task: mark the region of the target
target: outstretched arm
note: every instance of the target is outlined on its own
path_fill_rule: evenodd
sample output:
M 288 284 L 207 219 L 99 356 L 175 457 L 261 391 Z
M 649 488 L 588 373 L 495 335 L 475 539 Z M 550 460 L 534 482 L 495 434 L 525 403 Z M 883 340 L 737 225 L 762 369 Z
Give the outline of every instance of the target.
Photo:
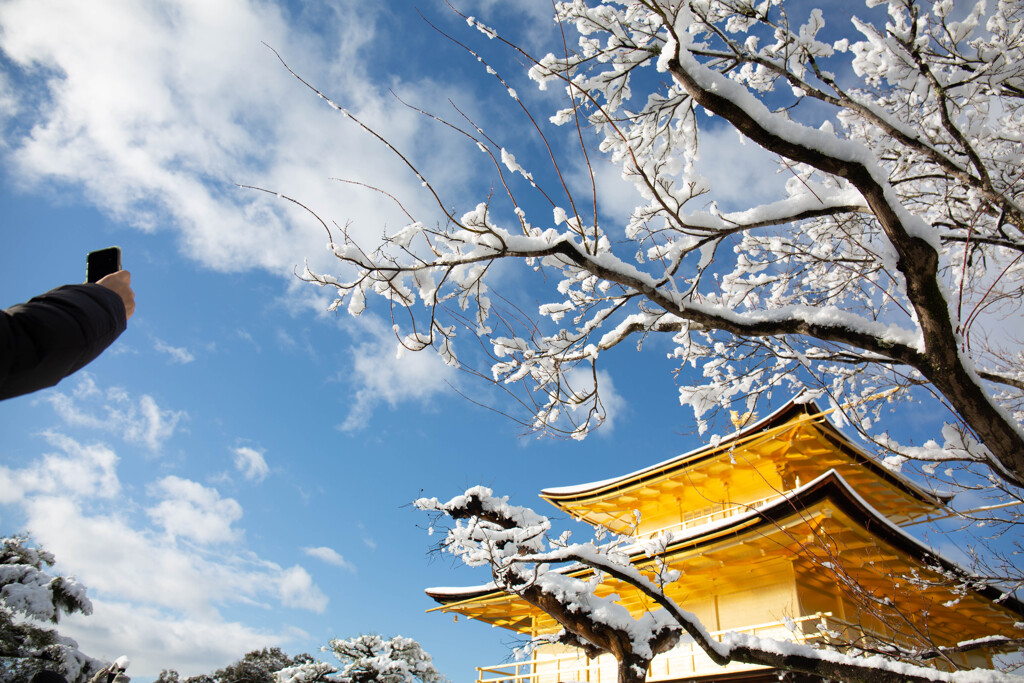
M 126 271 L 109 276 L 116 288 L 104 283 L 61 286 L 0 313 L 0 399 L 26 394 L 54 385 L 93 360 L 125 330 L 130 311 L 134 312 L 134 299 Z

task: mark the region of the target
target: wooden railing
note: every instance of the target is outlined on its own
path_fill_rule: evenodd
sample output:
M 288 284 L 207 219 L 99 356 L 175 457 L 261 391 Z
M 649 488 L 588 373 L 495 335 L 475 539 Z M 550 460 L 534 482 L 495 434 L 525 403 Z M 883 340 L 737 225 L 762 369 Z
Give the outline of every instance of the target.
M 677 531 L 697 527 L 712 522 L 747 513 L 782 497 L 782 494 L 776 493 L 761 499 L 742 504 L 720 503 L 710 505 L 692 512 L 680 522 L 658 529 L 658 533 Z
M 531 660 L 495 666 L 477 667 L 477 683 L 564 683 L 568 682 L 615 683 L 617 679 L 616 661 L 606 654 L 589 661 L 582 652 L 560 655 L 549 655 L 539 652 Z M 722 667 L 716 664 L 693 641 L 681 643 L 670 651 L 655 658 L 648 671 L 647 681 L 661 681 L 696 675 L 755 669 L 755 665 L 737 664 Z M 719 638 L 723 633 L 736 632 L 800 643 L 811 643 L 823 638 L 817 627 L 822 623 L 830 630 L 847 632 L 852 625 L 833 619 L 830 613 L 820 613 L 782 622 L 772 622 L 712 633 L 712 637 Z

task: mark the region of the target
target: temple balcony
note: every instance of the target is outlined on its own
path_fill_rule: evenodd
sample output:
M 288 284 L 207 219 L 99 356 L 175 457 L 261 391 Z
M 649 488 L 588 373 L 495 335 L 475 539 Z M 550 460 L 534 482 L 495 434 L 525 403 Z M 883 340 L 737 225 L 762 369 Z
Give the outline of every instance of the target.
M 617 683 L 617 669 L 614 657 L 606 654 L 590 660 L 580 651 L 562 646 L 541 646 L 531 659 L 502 665 L 477 667 L 477 683 Z M 716 664 L 696 645 L 687 638 L 670 651 L 656 657 L 649 668 L 647 681 L 652 682 L 729 675 L 747 671 L 764 670 L 764 667 L 746 664 L 733 664 L 723 667 Z M 853 625 L 833 618 L 830 613 L 806 616 L 790 620 L 757 624 L 727 631 L 712 632 L 712 636 L 718 639 L 726 632 L 735 632 L 784 641 L 811 644 L 824 641 L 825 633 L 842 634 L 858 632 Z
M 715 503 L 684 513 L 680 522 L 663 526 L 655 532 L 647 535 L 652 536 L 662 533 L 668 533 L 684 531 L 729 518 L 749 513 L 783 497 L 784 493 L 776 493 L 751 502 L 737 503 Z

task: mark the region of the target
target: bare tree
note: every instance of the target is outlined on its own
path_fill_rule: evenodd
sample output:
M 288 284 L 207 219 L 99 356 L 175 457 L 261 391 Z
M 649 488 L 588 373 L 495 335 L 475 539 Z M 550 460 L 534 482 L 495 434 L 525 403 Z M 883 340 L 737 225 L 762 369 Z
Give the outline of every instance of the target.
M 644 198 L 625 225 L 602 225 L 596 182 L 587 197 L 572 192 L 554 152 L 555 186 L 542 188 L 513 155 L 474 124 L 458 130 L 490 156 L 507 205 L 490 196 L 468 211 L 456 212 L 436 195 L 445 223 L 434 228 L 416 219 L 372 249 L 342 236 L 333 246 L 338 259 L 359 269 L 354 279 L 309 273 L 312 280 L 339 288 L 339 305 L 358 315 L 372 292 L 409 311 L 402 340 L 412 350 L 434 345 L 448 363 L 457 364 L 455 336 L 462 327 L 489 343 L 491 380 L 529 385 L 533 428 L 559 430 L 581 437 L 605 416 L 599 393 L 588 381 L 573 387 L 573 370 L 595 368 L 601 353 L 633 338 L 638 343 L 657 333 L 670 335 L 679 365 L 700 369 L 704 381 L 679 388 L 681 402 L 692 407 L 703 430 L 716 409 L 742 403 L 750 411 L 765 392 L 807 390 L 845 411 L 853 425 L 881 437 L 880 406 L 863 400 L 886 390 L 888 402 L 920 398 L 922 387 L 952 416 L 942 444 L 928 449 L 906 447 L 885 436 L 884 447 L 921 461 L 979 464 L 1014 488 L 1024 483 L 1020 350 L 1011 336 L 985 343 L 1002 329 L 990 314 L 1019 321 L 1024 265 L 1024 223 L 1021 149 L 1024 88 L 1024 11 L 1016 1 L 955 12 L 951 2 L 892 1 L 861 19 L 840 14 L 835 30 L 819 9 L 795 18 L 783 3 L 736 0 L 563 2 L 554 8 L 564 34 L 577 33 L 578 48 L 535 59 L 509 41 L 508 46 L 533 64 L 529 75 L 543 87 L 563 86 L 569 104 L 551 118 L 555 124 L 575 124 L 588 168 L 590 132 Z M 702 110 L 773 154 L 790 178 L 779 200 L 728 213 L 716 209 L 713 190 L 692 163 L 703 142 Z M 487 287 L 492 263 L 515 259 L 531 270 L 556 270 L 559 277 L 538 318 L 503 304 Z M 555 217 L 535 217 L 524 194 L 536 189 Z M 509 88 L 544 144 L 548 134 Z M 503 42 L 498 32 L 469 17 L 477 29 Z M 515 175 L 530 183 L 522 194 Z

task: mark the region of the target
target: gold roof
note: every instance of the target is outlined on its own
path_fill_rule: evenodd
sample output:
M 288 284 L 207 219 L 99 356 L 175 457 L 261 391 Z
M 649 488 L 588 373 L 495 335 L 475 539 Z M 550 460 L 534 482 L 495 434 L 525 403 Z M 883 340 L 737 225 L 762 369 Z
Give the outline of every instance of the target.
M 855 445 L 827 420 L 826 413 L 812 402 L 800 404 L 790 402 L 773 414 L 711 446 L 706 446 L 626 475 L 589 484 L 543 490 L 540 497 L 576 518 L 621 534 L 658 532 L 663 523 L 682 514 L 716 506 L 756 505 L 786 492 L 831 470 L 836 470 L 860 495 L 892 521 L 902 524 L 932 513 L 944 503 L 943 499 L 922 489 L 904 477 L 880 465 L 877 460 Z M 635 530 L 637 511 L 641 520 L 641 529 Z
M 668 595 L 683 606 L 712 594 L 726 594 L 779 580 L 781 574 L 791 577 L 797 588 L 840 593 L 842 581 L 837 580 L 837 570 L 871 594 L 890 599 L 903 620 L 908 615 L 927 615 L 927 628 L 940 641 L 957 642 L 974 637 L 1015 632 L 1014 624 L 1024 617 L 1024 604 L 1012 597 L 996 601 L 1001 592 L 993 589 L 968 590 L 954 603 L 947 588 L 911 584 L 899 578 L 913 573 L 941 584 L 944 577 L 931 568 L 940 568 L 946 576 L 967 575 L 961 568 L 939 556 L 880 515 L 834 470 L 767 506 L 675 535 L 663 557 L 671 567 L 681 572 L 681 578 L 667 586 Z M 549 615 L 492 585 L 473 589 L 428 589 L 426 593 L 443 605 L 436 608 L 530 635 L 557 632 L 560 627 Z M 597 594 L 614 595 L 636 615 L 656 607 L 634 587 L 606 578 Z M 630 558 L 639 567 L 650 566 L 653 561 L 638 549 Z M 584 579 L 592 573 L 585 567 L 569 567 L 565 573 Z

